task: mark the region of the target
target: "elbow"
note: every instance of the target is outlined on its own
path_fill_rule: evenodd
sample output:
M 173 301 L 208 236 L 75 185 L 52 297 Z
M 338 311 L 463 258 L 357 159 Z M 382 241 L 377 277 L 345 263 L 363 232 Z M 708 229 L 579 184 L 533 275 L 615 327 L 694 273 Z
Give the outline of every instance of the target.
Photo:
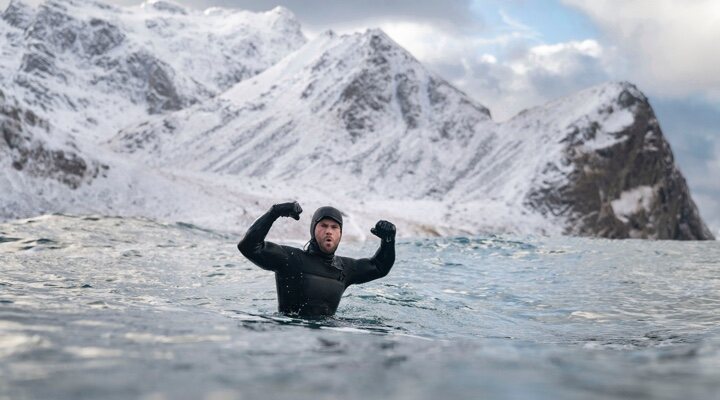
M 375 268 L 377 272 L 377 278 L 382 278 L 388 275 L 392 267 L 393 263 L 389 263 L 377 263 L 375 264 Z
M 237 247 L 241 254 L 245 256 L 246 258 L 252 251 L 252 246 L 249 245 L 245 239 L 243 239 L 238 243 Z
M 388 275 L 394 264 L 395 259 L 393 255 L 382 267 L 382 276 L 384 277 Z

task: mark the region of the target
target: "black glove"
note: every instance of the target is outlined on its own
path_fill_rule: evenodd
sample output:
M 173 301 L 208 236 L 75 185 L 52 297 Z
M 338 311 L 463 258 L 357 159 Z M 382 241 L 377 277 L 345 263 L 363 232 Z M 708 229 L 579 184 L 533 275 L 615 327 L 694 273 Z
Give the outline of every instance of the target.
M 381 239 L 386 242 L 390 242 L 395 239 L 396 229 L 395 225 L 385 220 L 381 220 L 377 222 L 375 227 L 370 230 L 372 234 L 376 235 Z
M 273 205 L 271 209 L 273 213 L 279 216 L 286 217 L 291 217 L 296 220 L 299 220 L 302 209 L 298 202 L 294 202 L 282 203 Z

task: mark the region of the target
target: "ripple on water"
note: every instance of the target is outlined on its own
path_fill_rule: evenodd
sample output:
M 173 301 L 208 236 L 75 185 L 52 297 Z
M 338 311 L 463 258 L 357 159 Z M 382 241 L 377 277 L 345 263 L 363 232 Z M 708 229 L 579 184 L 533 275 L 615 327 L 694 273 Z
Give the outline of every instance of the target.
M 0 244 L 10 242 L 22 241 L 22 238 L 13 237 L 9 237 L 0 235 Z

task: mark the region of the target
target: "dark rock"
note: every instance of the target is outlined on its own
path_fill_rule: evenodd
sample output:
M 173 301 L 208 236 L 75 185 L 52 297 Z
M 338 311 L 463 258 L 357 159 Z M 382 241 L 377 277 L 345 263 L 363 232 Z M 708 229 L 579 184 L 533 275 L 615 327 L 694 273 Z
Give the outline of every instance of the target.
M 54 58 L 38 53 L 33 52 L 24 54 L 21 63 L 20 70 L 26 73 L 42 75 L 53 75 L 56 71 L 54 62 Z
M 125 36 L 118 27 L 106 21 L 93 18 L 89 22 L 84 28 L 80 37 L 82 50 L 89 56 L 97 56 L 105 53 L 121 44 L 125 40 Z
M 372 131 L 374 127 L 373 114 L 382 112 L 390 103 L 392 96 L 387 90 L 392 78 L 389 74 L 389 68 L 382 66 L 379 71 L 363 70 L 343 90 L 340 101 L 346 104 L 337 108 L 341 113 L 341 117 L 349 134 L 355 140 L 367 131 Z
M 35 10 L 29 5 L 19 0 L 11 0 L 4 12 L 2 14 L 2 19 L 6 21 L 10 25 L 23 30 L 30 26 L 35 14 Z
M 55 50 L 60 51 L 67 51 L 73 47 L 78 36 L 78 22 L 74 18 L 67 14 L 66 10 L 57 3 L 46 3 L 41 6 L 38 11 L 34 20 L 27 30 L 27 34 L 28 40 L 34 40 L 40 43 L 45 43 Z
M 145 52 L 137 52 L 131 54 L 125 61 L 124 65 L 119 65 L 119 69 L 116 73 L 124 75 L 126 79 L 137 87 L 141 93 L 144 93 L 144 99 L 148 105 L 148 112 L 155 114 L 167 111 L 179 110 L 191 101 L 181 98 L 174 85 L 173 80 L 174 73 L 171 67 L 150 54 Z
M 418 96 L 419 88 L 417 84 L 417 80 L 413 71 L 409 69 L 408 73 L 403 74 L 399 73 L 395 75 L 394 79 L 396 83 L 396 97 L 399 104 L 402 116 L 409 130 L 417 128 L 419 117 L 420 119 L 421 108 L 418 102 Z
M 60 149 L 50 149 L 42 142 L 33 138 L 32 134 L 23 127 L 28 126 L 47 130 L 48 123 L 29 110 L 24 111 L 13 105 L 7 105 L 4 99 L 0 104 L 0 133 L 2 137 L 0 144 L 0 154 L 7 154 L 11 160 L 11 165 L 15 170 L 22 171 L 32 176 L 54 179 L 74 189 L 78 188 L 83 182 L 89 182 L 97 176 L 100 168 L 107 169 L 107 167 L 95 162 L 88 163 L 74 152 Z

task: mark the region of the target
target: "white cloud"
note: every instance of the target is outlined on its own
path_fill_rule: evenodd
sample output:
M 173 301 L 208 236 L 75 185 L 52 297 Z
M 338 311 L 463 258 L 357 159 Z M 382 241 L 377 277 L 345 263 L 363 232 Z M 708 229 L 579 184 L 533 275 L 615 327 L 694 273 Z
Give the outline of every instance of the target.
M 482 96 L 492 100 L 489 105 L 498 119 L 506 119 L 522 109 L 535 106 L 609 79 L 609 64 L 606 58 L 608 52 L 595 40 L 584 40 L 548 45 L 539 45 L 531 47 L 521 56 L 494 65 L 486 64 L 479 67 L 475 77 L 480 78 L 477 74 L 492 74 L 496 75 L 495 86 L 487 87 L 481 79 L 469 79 L 464 83 Z
M 603 54 L 603 50 L 599 43 L 593 40 L 585 40 L 583 41 L 574 41 L 550 45 L 540 45 L 530 48 L 525 58 L 511 63 L 510 64 L 514 71 L 520 74 L 527 74 L 535 71 L 542 70 L 548 73 L 558 75 L 577 73 L 577 69 L 583 67 L 582 58 L 589 60 L 599 60 Z
M 720 53 L 717 42 L 720 37 L 720 3 L 716 0 L 664 0 L 642 1 L 610 0 L 563 0 L 563 2 L 580 10 L 592 18 L 604 32 L 606 40 L 621 51 L 627 62 L 627 75 L 644 87 L 652 87 L 654 92 L 662 95 L 677 96 L 701 93 L 711 96 L 720 96 Z

